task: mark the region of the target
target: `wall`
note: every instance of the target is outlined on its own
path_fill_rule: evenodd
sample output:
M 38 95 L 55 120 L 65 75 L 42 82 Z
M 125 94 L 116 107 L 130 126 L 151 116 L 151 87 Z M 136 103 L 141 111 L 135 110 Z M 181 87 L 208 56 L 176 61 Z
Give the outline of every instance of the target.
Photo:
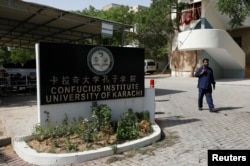
M 215 1 L 207 0 L 203 0 L 202 3 L 202 17 L 206 19 L 213 28 L 218 29 L 225 29 L 225 27 L 220 18 L 218 15 L 218 13 L 215 6 Z
M 233 38 L 237 38 L 240 37 L 241 39 L 241 47 L 245 53 L 246 55 L 246 63 L 245 74 L 245 78 L 250 78 L 250 70 L 249 72 L 250 64 L 250 47 L 249 43 L 250 37 L 250 28 L 240 28 L 242 29 L 238 29 L 229 31 L 228 32 Z
M 213 69 L 214 73 L 214 77 L 215 79 L 222 78 L 244 78 L 244 71 L 242 70 L 226 69 L 224 69 L 221 65 L 220 66 L 214 58 L 205 51 L 202 51 L 201 59 L 200 60 L 200 64 L 202 64 L 202 60 L 205 58 L 209 58 L 209 66 Z
M 161 72 L 165 72 L 167 68 L 168 68 L 170 67 L 166 65 L 168 65 L 167 61 L 163 60 L 159 60 L 161 61 L 155 61 L 157 67 L 157 71 Z
M 174 76 L 192 76 L 192 74 L 196 69 L 199 62 L 200 51 L 180 51 L 176 50 L 172 52 L 171 69 L 171 75 Z
M 250 67 L 250 47 L 249 43 L 250 39 L 250 28 L 241 28 L 243 29 L 232 30 L 227 32 L 234 38 L 237 37 L 241 37 L 241 42 L 242 46 L 241 47 L 244 51 L 246 54 L 246 67 Z
M 66 116 L 64 115 L 67 115 L 69 122 L 79 118 L 81 117 L 86 118 L 90 120 L 92 116 L 91 109 L 92 101 L 90 102 L 83 102 L 69 103 L 59 104 L 41 105 L 37 104 L 38 110 L 38 121 L 42 126 L 47 124 L 48 117 L 51 125 L 54 125 L 62 123 Z M 122 116 L 123 112 L 127 111 L 130 107 L 135 112 L 140 112 L 148 110 L 150 113 L 150 119 L 153 123 L 154 121 L 155 105 L 155 89 L 153 88 L 146 88 L 145 91 L 145 95 L 144 97 L 132 98 L 118 99 L 108 100 L 97 101 L 99 105 L 100 104 L 105 104 L 109 106 L 112 110 L 111 115 L 112 113 L 112 120 L 118 120 Z M 40 100 L 38 97 L 38 103 L 40 103 L 39 100 Z M 50 114 L 46 114 L 45 111 L 49 113 Z
M 205 51 L 202 51 L 200 61 L 200 65 L 204 64 L 202 62 L 202 61 L 204 58 L 208 58 L 209 60 L 209 66 L 213 69 L 214 73 L 214 77 L 215 79 L 217 78 L 221 78 L 223 75 L 223 70 L 217 62 Z

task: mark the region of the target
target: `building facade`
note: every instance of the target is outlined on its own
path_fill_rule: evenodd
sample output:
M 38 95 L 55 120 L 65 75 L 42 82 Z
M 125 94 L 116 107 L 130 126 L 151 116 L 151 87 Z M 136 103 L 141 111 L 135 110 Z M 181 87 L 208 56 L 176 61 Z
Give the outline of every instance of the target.
M 188 8 L 183 11 L 181 20 L 180 21 L 180 27 L 182 31 L 176 35 L 176 38 L 173 42 L 173 46 L 171 64 L 172 76 L 193 76 L 194 71 L 202 64 L 202 59 L 206 57 L 210 59 L 210 66 L 214 69 L 215 77 L 218 78 L 250 78 L 250 46 L 248 46 L 248 42 L 250 34 L 250 18 L 246 20 L 242 27 L 232 30 L 228 23 L 230 19 L 226 16 L 221 14 L 216 7 L 216 0 L 179 0 L 179 2 L 187 2 L 190 4 Z

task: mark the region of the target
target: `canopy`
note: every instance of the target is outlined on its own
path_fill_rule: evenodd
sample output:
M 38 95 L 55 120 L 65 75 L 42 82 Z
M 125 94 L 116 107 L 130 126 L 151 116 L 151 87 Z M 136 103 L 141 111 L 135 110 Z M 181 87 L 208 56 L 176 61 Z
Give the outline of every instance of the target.
M 126 29 L 131 28 L 133 26 L 100 19 L 98 18 L 86 16 L 63 10 L 39 4 L 26 2 L 18 0 L 0 0 L 0 46 L 6 46 L 28 48 L 33 48 L 37 42 L 42 41 L 55 42 L 70 43 L 74 43 L 82 41 L 85 39 L 94 37 L 101 34 L 102 26 L 102 22 L 104 21 L 110 24 L 113 24 L 113 31 L 123 31 Z

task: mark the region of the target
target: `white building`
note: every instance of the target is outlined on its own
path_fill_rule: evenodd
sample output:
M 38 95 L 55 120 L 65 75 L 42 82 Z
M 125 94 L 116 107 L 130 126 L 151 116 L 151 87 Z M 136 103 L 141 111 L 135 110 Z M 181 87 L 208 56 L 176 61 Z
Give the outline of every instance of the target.
M 216 7 L 216 0 L 190 0 L 190 5 L 187 10 L 183 11 L 182 20 L 180 20 L 180 26 L 183 31 L 177 35 L 173 43 L 173 54 L 171 62 L 172 76 L 191 76 L 192 74 L 202 62 L 202 59 L 206 57 L 210 59 L 210 65 L 213 69 L 216 78 L 243 78 L 250 77 L 250 68 L 250 48 L 248 44 L 250 37 L 250 17 L 245 21 L 242 27 L 232 30 L 228 23 L 230 19 L 226 16 L 221 14 Z M 188 0 L 179 0 L 179 2 L 188 2 Z
M 112 3 L 110 4 L 109 4 L 103 7 L 102 9 L 103 11 L 107 11 L 111 9 L 112 8 L 120 7 L 122 5 Z

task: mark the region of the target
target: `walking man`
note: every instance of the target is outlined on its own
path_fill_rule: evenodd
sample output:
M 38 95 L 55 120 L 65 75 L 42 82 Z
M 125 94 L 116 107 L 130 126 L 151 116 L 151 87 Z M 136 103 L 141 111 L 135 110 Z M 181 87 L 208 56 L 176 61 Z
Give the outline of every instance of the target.
M 215 90 L 215 82 L 213 74 L 213 72 L 212 68 L 209 67 L 209 59 L 206 58 L 202 60 L 203 64 L 200 68 L 199 67 L 195 73 L 195 77 L 198 77 L 198 86 L 199 90 L 198 101 L 198 107 L 201 112 L 203 105 L 203 99 L 204 95 L 206 96 L 206 100 L 209 107 L 210 112 L 212 112 L 214 111 L 214 107 L 212 95 L 212 85 L 214 90 Z

